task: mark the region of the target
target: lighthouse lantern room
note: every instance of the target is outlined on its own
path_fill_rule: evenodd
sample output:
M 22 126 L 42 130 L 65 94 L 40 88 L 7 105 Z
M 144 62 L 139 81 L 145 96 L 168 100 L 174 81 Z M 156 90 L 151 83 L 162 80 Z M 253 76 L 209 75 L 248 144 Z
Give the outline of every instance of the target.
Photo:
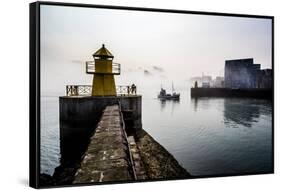
M 86 73 L 89 74 L 94 74 L 93 78 L 92 87 L 92 96 L 115 96 L 117 95 L 116 91 L 116 87 L 114 77 L 114 75 L 120 75 L 120 64 L 116 63 L 113 63 L 113 59 L 114 57 L 111 52 L 107 49 L 106 49 L 104 43 L 101 48 L 93 54 L 94 60 L 95 61 L 87 61 L 86 64 Z

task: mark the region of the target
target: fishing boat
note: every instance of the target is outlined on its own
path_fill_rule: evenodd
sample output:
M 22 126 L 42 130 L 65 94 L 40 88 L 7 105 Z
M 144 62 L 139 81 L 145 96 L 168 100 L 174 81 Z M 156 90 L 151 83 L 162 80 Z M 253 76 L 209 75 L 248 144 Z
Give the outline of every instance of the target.
M 172 93 L 170 94 L 165 92 L 167 91 L 165 89 L 161 87 L 160 94 L 159 92 L 158 98 L 164 100 L 179 100 L 180 96 L 180 93 L 176 93 L 174 89 L 173 82 L 172 84 Z

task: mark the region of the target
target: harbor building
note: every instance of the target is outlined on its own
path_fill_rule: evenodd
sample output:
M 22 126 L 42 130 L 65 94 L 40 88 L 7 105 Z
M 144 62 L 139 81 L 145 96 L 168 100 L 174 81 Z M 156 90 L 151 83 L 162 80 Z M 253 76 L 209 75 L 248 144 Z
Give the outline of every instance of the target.
M 197 98 L 198 97 L 242 97 L 253 98 L 272 99 L 272 74 L 273 76 L 272 69 L 265 69 L 261 70 L 261 64 L 254 64 L 254 58 L 249 58 L 245 59 L 225 60 L 225 77 L 217 77 L 213 80 L 211 85 L 204 85 L 200 88 L 196 87 L 191 88 L 191 97 Z
M 254 59 L 252 58 L 249 58 L 245 59 L 225 60 L 225 87 L 228 88 L 238 89 L 245 88 L 258 88 L 258 81 L 260 70 L 260 64 L 254 64 Z
M 272 86 L 272 70 L 270 69 L 265 69 L 261 70 L 261 65 L 259 64 L 254 64 L 254 59 L 252 58 L 247 59 L 226 60 L 225 63 L 225 88 L 239 89 L 246 88 L 271 88 Z
M 208 76 L 202 75 L 202 88 L 210 88 L 211 86 L 212 81 L 212 77 L 210 76 Z
M 223 88 L 224 86 L 224 77 L 217 76 L 213 81 L 213 86 L 211 87 L 218 88 Z
M 260 70 L 258 80 L 258 88 L 266 88 L 271 89 L 272 87 L 272 69 L 262 69 L 264 70 Z

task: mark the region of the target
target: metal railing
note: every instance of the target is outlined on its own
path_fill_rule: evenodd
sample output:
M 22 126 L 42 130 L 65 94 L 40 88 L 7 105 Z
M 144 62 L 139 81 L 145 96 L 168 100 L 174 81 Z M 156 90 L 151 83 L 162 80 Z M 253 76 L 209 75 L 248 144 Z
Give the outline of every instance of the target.
M 95 61 L 87 61 L 86 64 L 86 73 L 89 74 L 105 74 L 120 75 L 121 69 L 121 65 L 118 63 L 112 63 L 112 72 L 97 72 L 95 66 Z
M 117 94 L 122 96 L 123 95 L 135 95 L 137 94 L 137 90 L 136 86 L 134 87 L 127 85 L 129 86 L 124 86 L 125 85 L 121 86 L 116 86 L 116 90 Z
M 91 95 L 92 91 L 92 86 L 90 85 L 67 85 L 66 88 L 66 96 L 87 96 Z
M 125 129 L 126 129 L 125 123 L 123 115 L 121 108 L 121 105 L 120 100 L 118 104 L 119 110 L 119 111 L 121 119 L 121 126 L 122 132 L 125 137 L 126 144 L 127 148 L 127 153 L 129 157 L 129 165 L 131 166 L 131 170 L 133 175 L 134 180 L 137 180 L 136 170 L 135 168 L 135 164 L 133 158 L 132 153 L 128 139 L 128 137 Z
M 92 92 L 92 85 L 66 85 L 66 96 L 91 96 Z M 137 88 L 136 86 L 132 86 L 118 85 L 120 86 L 116 86 L 116 89 L 117 95 L 122 96 L 133 95 L 137 95 Z

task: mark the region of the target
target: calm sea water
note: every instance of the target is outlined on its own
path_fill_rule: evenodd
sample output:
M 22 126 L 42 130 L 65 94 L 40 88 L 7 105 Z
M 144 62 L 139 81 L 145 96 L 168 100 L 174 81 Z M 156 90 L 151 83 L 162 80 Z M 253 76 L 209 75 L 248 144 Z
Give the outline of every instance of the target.
M 267 100 L 228 98 L 209 98 L 191 99 L 189 91 L 182 91 L 180 101 L 161 101 L 155 98 L 156 94 L 153 96 L 144 96 L 142 103 L 142 117 L 143 128 L 171 153 L 186 170 L 192 174 L 198 176 L 211 175 L 234 174 L 254 172 L 270 172 L 272 169 L 272 102 Z M 59 124 L 58 97 L 42 97 L 41 102 L 41 147 L 41 172 L 52 174 L 55 167 L 59 165 L 60 152 L 59 151 Z

